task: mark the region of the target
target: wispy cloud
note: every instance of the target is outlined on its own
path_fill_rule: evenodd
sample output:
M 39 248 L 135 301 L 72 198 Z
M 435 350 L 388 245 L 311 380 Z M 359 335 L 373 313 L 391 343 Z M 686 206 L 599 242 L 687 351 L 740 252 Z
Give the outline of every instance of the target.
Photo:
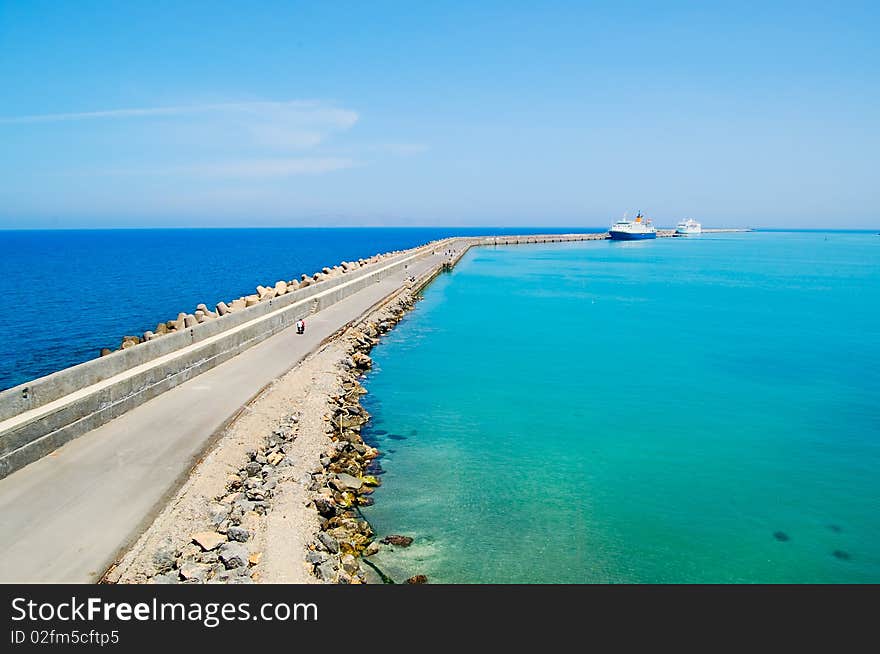
M 88 175 L 110 175 L 143 177 L 150 176 L 175 176 L 180 175 L 209 178 L 264 178 L 285 177 L 301 175 L 316 175 L 351 168 L 358 164 L 353 159 L 338 157 L 300 157 L 296 158 L 273 158 L 233 160 L 144 168 L 117 168 L 106 170 L 91 171 Z
M 205 114 L 237 113 L 242 114 L 266 114 L 285 117 L 307 122 L 332 124 L 341 129 L 350 128 L 356 123 L 359 117 L 356 111 L 329 106 L 322 102 L 296 100 L 292 101 L 272 102 L 266 101 L 204 104 L 157 107 L 128 108 L 92 111 L 0 117 L 0 123 L 9 124 L 45 123 L 105 119 L 140 118 Z
M 115 180 L 108 185 L 115 189 L 149 183 L 166 193 L 193 182 L 219 189 L 231 181 L 254 182 L 273 179 L 277 187 L 284 188 L 289 178 L 320 175 L 379 163 L 384 159 L 414 155 L 427 149 L 423 144 L 390 140 L 369 144 L 352 142 L 345 137 L 359 121 L 359 112 L 322 100 L 289 100 L 182 104 L 154 107 L 135 107 L 0 117 L 0 131 L 19 130 L 43 146 L 47 162 L 64 162 L 61 166 L 46 165 L 41 173 L 54 179 L 69 178 L 89 179 L 84 189 L 104 178 Z M 59 158 L 57 145 L 62 138 L 66 148 Z M 39 151 L 31 149 L 28 157 Z

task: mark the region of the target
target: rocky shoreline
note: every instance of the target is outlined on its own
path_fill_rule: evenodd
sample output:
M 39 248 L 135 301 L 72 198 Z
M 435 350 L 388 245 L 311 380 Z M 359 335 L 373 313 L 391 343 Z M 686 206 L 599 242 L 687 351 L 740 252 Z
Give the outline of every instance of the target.
M 417 283 L 413 280 L 359 320 L 336 334 L 326 345 L 277 383 L 296 383 L 302 402 L 273 397 L 273 387 L 249 409 L 255 414 L 262 413 L 261 401 L 276 409 L 271 420 L 244 424 L 257 418 L 246 414 L 234 422 L 225 438 L 234 442 L 221 442 L 193 471 L 189 481 L 128 553 L 104 576 L 104 583 L 240 583 L 273 582 L 359 584 L 377 578 L 392 581 L 372 565 L 363 566 L 364 560 L 381 550 L 408 546 L 413 539 L 399 535 L 385 535 L 380 541 L 358 508 L 372 503 L 371 493 L 380 485 L 379 451 L 366 444 L 360 434 L 370 417 L 359 402 L 365 391 L 359 380 L 373 365 L 368 352 L 415 306 L 415 292 L 439 271 L 433 270 Z M 425 575 L 414 575 L 406 583 L 427 583 Z M 318 373 L 326 376 L 316 388 Z M 238 434 L 237 427 L 248 436 L 244 439 Z
M 366 392 L 359 380 L 373 365 L 368 353 L 379 341 L 380 336 L 394 327 L 415 304 L 415 296 L 405 292 L 376 315 L 352 328 L 345 335 L 348 356 L 343 360 L 340 380 L 342 392 L 331 399 L 335 407 L 325 418 L 332 443 L 320 460 L 324 472 L 314 478 L 315 495 L 312 504 L 320 516 L 320 530 L 310 545 L 306 558 L 318 578 L 329 583 L 362 583 L 367 580 L 359 560 L 379 552 L 381 545 L 392 547 L 407 547 L 413 542 L 411 537 L 390 534 L 378 542 L 370 525 L 356 507 L 371 505 L 373 491 L 380 483 L 381 466 L 377 462 L 379 451 L 365 443 L 360 433 L 371 417 L 360 404 L 360 397 Z M 405 581 L 412 584 L 427 583 L 425 575 L 415 575 Z M 370 565 L 387 584 L 393 581 Z

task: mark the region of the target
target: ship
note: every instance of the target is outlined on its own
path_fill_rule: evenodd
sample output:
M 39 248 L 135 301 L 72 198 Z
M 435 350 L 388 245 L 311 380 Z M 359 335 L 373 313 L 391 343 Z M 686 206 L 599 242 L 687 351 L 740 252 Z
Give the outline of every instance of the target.
M 609 229 L 610 238 L 614 240 L 631 240 L 652 239 L 656 238 L 656 230 L 651 220 L 646 218 L 639 212 L 634 220 L 629 220 L 624 219 L 616 222 Z
M 701 224 L 689 218 L 679 222 L 676 227 L 675 234 L 678 236 L 683 236 L 701 234 L 702 231 Z

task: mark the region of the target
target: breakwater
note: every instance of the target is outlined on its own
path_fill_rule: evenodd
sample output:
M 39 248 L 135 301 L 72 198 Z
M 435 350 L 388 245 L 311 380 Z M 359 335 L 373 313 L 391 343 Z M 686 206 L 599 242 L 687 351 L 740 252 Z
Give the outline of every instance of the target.
M 325 583 L 362 583 L 370 579 L 368 556 L 408 544 L 406 536 L 393 535 L 377 536 L 359 510 L 371 503 L 370 495 L 380 483 L 381 467 L 374 462 L 380 453 L 362 440 L 361 430 L 371 418 L 359 403 L 364 390 L 359 380 L 373 365 L 368 353 L 413 307 L 422 288 L 467 251 L 468 247 L 443 249 L 439 263 L 407 278 L 402 285 L 354 323 L 340 330 L 327 344 L 295 370 L 279 379 L 254 405 L 255 414 L 274 416 L 254 430 L 254 414 L 235 422 L 183 488 L 133 548 L 102 578 L 105 583 L 252 583 L 258 581 L 303 583 L 313 579 Z M 278 572 L 299 548 L 293 571 L 282 577 Z M 427 579 L 414 574 L 408 583 L 423 583 Z M 309 576 L 297 576 L 296 571 L 302 563 Z
M 110 354 L 4 391 L 0 395 L 0 478 L 41 457 L 68 441 L 101 425 L 152 398 L 214 367 L 305 318 L 381 280 L 432 253 L 436 244 L 428 244 L 412 250 L 377 256 L 372 260 L 328 273 L 318 273 L 309 280 L 302 280 L 295 290 L 279 294 L 275 287 L 259 296 L 232 301 L 223 315 L 212 318 L 187 314 L 159 338 L 156 332 L 143 342 L 129 344 Z
M 127 415 L 123 415 L 85 440 L 85 445 L 66 449 L 49 463 L 31 467 L 30 472 L 0 481 L 0 508 L 6 513 L 10 537 L 0 543 L 7 551 L 0 579 L 90 581 L 94 570 L 105 570 L 122 547 L 133 541 L 160 507 L 182 507 L 177 500 L 168 505 L 169 494 L 191 477 L 190 471 L 225 425 L 257 424 L 249 441 L 263 438 L 268 431 L 258 426 L 262 409 L 251 417 L 251 399 L 281 378 L 290 378 L 310 402 L 325 402 L 325 389 L 309 369 L 313 362 L 285 376 L 285 371 L 324 343 L 342 343 L 332 331 L 346 328 L 348 321 L 361 319 L 383 300 L 402 290 L 414 291 L 444 269 L 453 265 L 471 246 L 593 240 L 604 238 L 599 234 L 552 235 L 545 237 L 481 237 L 450 239 L 421 247 L 422 256 L 375 266 L 369 283 L 362 283 L 358 273 L 346 273 L 341 282 L 329 280 L 247 308 L 200 324 L 185 331 L 194 334 L 233 322 L 249 312 L 261 318 L 246 322 L 252 328 L 276 312 L 303 308 L 295 293 L 310 292 L 318 294 L 320 309 L 309 321 L 311 328 L 305 337 L 292 336 L 292 330 L 277 334 L 258 349 L 241 348 L 240 355 L 220 366 L 205 366 L 203 381 L 168 385 L 168 392 Z M 298 480 L 304 473 L 317 474 L 299 463 L 316 461 L 317 455 L 297 451 L 314 440 L 301 436 L 321 433 L 321 423 L 305 419 L 299 424 L 300 436 L 294 443 L 267 443 L 267 455 L 280 444 L 286 460 L 294 464 Z M 102 364 L 144 351 L 182 336 L 174 333 L 90 362 Z M 71 533 L 70 523 L 86 519 L 95 525 L 99 538 Z M 210 450 L 210 455 L 228 459 L 241 441 L 237 435 L 233 440 Z M 20 496 L 39 491 L 44 498 L 39 506 L 23 507 Z M 250 480 L 243 493 L 267 483 L 267 491 L 277 477 Z M 287 493 L 281 499 L 284 515 L 296 510 Z M 60 501 L 66 501 L 71 511 L 60 514 L 50 509 Z M 205 495 L 209 498 L 225 498 L 230 494 L 220 488 Z M 265 560 L 290 560 L 283 552 L 272 556 L 270 546 Z M 67 400 L 79 401 L 95 389 L 84 389 Z M 214 336 L 225 339 L 234 335 L 239 325 Z M 280 512 L 269 511 L 268 523 L 281 522 Z M 170 358 L 193 356 L 189 345 Z M 97 483 L 111 495 L 95 496 L 92 489 Z M 191 529 L 193 512 L 188 512 L 183 521 Z M 317 411 L 317 417 L 336 411 L 331 407 Z M 267 307 L 286 302 L 291 303 L 273 311 Z M 394 263 L 394 272 L 379 273 Z M 288 400 L 279 404 L 290 412 Z M 266 579 L 286 579 L 268 574 Z M 192 506 L 204 507 L 203 499 Z
M 258 286 L 254 294 L 218 303 L 212 311 L 203 305 L 140 335 L 125 337 L 119 349 L 104 356 L 0 392 L 0 479 L 45 455 L 65 443 L 105 423 L 156 396 L 216 366 L 303 319 L 419 261 L 446 250 L 461 254 L 476 245 L 552 242 L 602 239 L 608 235 L 588 233 L 564 235 L 448 238 L 407 250 L 378 254 L 368 259 L 346 262 L 290 282 L 281 280 L 270 286 Z

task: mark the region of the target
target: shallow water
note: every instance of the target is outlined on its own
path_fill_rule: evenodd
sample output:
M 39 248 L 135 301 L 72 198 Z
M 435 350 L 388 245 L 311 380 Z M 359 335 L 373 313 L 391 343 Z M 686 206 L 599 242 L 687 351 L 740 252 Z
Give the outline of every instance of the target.
M 376 366 L 366 381 L 365 405 L 375 416 L 367 435 L 384 451 L 382 485 L 364 512 L 379 534 L 400 533 L 417 537 L 412 547 L 378 559 L 399 578 L 422 572 L 435 582 L 880 582 L 880 237 L 872 234 L 795 232 L 734 234 L 634 243 L 593 242 L 474 249 L 456 268 L 433 283 L 415 310 L 371 352 Z

